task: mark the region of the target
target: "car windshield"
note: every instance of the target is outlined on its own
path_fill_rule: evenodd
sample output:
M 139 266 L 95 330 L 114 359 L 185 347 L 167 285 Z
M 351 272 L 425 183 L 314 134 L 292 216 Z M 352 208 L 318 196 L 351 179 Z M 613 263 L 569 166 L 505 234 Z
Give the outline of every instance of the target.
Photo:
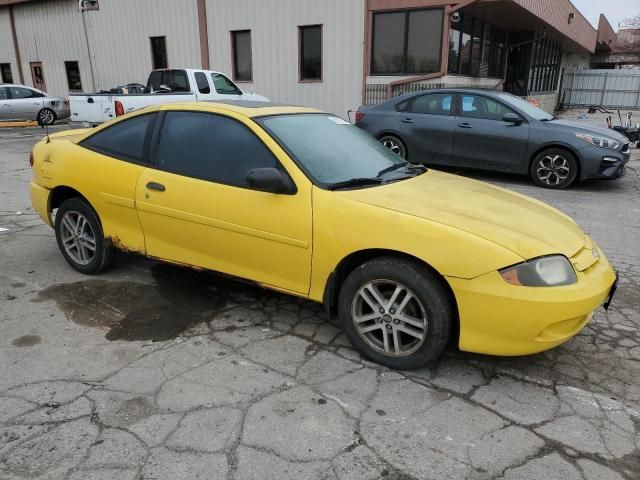
M 297 162 L 300 167 L 321 187 L 330 188 L 335 185 L 356 180 L 359 186 L 369 186 L 382 183 L 381 177 L 385 174 L 411 166 L 408 162 L 392 152 L 366 133 L 347 122 L 333 115 L 317 114 L 295 114 L 264 117 L 257 120 Z M 376 182 L 366 182 L 367 179 L 380 179 Z
M 552 120 L 554 117 L 545 111 L 525 100 L 519 97 L 506 93 L 497 94 L 501 100 L 510 105 L 518 109 L 527 115 L 537 120 L 545 121 Z

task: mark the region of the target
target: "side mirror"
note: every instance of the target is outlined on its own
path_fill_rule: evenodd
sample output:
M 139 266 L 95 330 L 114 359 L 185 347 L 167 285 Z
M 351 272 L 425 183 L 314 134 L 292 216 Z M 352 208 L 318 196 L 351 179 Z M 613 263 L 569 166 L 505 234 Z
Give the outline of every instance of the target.
M 281 171 L 275 168 L 256 168 L 248 171 L 246 177 L 247 185 L 251 188 L 262 191 L 277 194 L 288 194 L 295 193 L 295 187 L 292 183 L 289 178 L 284 175 Z
M 510 112 L 503 114 L 502 120 L 505 122 L 512 123 L 518 125 L 522 124 L 523 123 L 523 119 L 518 115 L 514 113 Z

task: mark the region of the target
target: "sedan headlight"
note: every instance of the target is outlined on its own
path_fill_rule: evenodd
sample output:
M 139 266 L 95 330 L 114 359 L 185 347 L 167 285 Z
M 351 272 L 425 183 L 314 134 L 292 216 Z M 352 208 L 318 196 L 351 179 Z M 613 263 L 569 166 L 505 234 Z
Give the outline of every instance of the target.
M 589 134 L 575 133 L 576 137 L 586 141 L 591 144 L 598 147 L 605 148 L 614 149 L 614 150 L 619 148 L 621 144 L 617 141 L 609 138 L 590 135 Z
M 519 286 L 542 287 L 559 286 L 575 284 L 577 280 L 575 272 L 570 262 L 565 256 L 559 255 L 551 255 L 537 258 L 512 266 L 499 270 L 500 275 L 508 283 Z

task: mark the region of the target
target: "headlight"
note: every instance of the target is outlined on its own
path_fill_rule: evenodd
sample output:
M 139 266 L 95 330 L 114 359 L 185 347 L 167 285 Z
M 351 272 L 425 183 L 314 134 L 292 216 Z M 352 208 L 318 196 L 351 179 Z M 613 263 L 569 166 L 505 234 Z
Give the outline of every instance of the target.
M 505 281 L 513 285 L 537 287 L 544 287 L 570 285 L 577 282 L 577 278 L 574 270 L 570 262 L 565 256 L 559 255 L 553 255 L 538 258 L 499 270 L 500 274 Z
M 576 137 L 586 141 L 591 144 L 598 147 L 605 148 L 614 149 L 618 149 L 621 145 L 618 141 L 604 137 L 593 136 L 587 134 L 575 133 Z

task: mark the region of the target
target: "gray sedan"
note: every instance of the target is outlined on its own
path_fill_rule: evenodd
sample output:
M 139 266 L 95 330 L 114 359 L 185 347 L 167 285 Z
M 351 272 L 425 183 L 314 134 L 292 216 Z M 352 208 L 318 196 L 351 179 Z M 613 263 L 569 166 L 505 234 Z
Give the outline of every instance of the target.
M 12 84 L 2 84 L 0 87 L 0 121 L 17 120 L 36 120 L 42 125 L 52 125 L 56 120 L 67 119 L 70 115 L 70 111 L 68 101 L 58 97 L 49 96 L 47 93 L 34 88 L 22 85 Z
M 521 98 L 501 91 L 470 89 L 434 89 L 400 96 L 374 106 L 361 107 L 356 114 L 356 125 L 372 135 L 389 148 L 413 163 L 486 169 L 530 175 L 537 185 L 548 188 L 566 188 L 579 179 L 613 179 L 623 176 L 630 156 L 628 139 L 613 130 L 558 119 Z

